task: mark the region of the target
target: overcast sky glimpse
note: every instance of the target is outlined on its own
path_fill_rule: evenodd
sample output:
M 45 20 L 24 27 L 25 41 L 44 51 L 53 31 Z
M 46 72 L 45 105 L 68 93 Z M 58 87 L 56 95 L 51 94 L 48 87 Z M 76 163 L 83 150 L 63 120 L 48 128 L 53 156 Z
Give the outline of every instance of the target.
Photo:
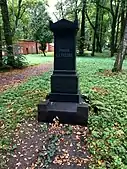
M 55 4 L 56 4 L 58 0 L 48 0 L 49 7 L 48 10 L 49 13 L 51 18 L 52 18 L 53 21 L 56 21 L 56 19 L 54 15 L 53 16 L 53 12 L 55 12 Z

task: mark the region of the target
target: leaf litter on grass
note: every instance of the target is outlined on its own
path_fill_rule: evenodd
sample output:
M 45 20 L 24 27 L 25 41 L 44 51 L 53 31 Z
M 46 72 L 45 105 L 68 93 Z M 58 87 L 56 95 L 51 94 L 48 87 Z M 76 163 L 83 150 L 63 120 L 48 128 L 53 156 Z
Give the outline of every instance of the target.
M 17 126 L 15 130 L 11 147 L 11 151 L 6 154 L 5 153 L 6 163 L 6 167 L 9 169 L 13 168 L 22 169 L 32 169 L 30 168 L 38 169 L 47 168 L 58 169 L 56 168 L 78 169 L 81 167 L 85 169 L 87 168 L 89 157 L 87 152 L 86 143 L 87 128 L 85 127 L 74 126 L 58 124 L 50 124 L 48 125 L 44 123 L 40 124 L 37 123 L 37 121 L 30 119 L 32 120 L 27 121 L 22 124 Z M 70 129 L 71 127 L 71 131 L 70 133 Z
M 96 104 L 101 103 L 103 104 L 103 109 L 99 109 L 97 114 L 92 109 L 89 114 L 89 128 L 90 132 L 85 142 L 87 142 L 88 148 L 92 156 L 90 163 L 89 168 L 104 169 L 120 169 L 126 169 L 127 165 L 126 147 L 127 143 L 126 139 L 127 131 L 127 94 L 127 73 L 122 73 L 112 76 L 105 76 L 102 74 L 98 75 L 99 69 L 108 70 L 112 68 L 113 63 L 112 59 L 81 58 L 83 59 L 79 58 L 78 63 L 78 69 L 81 93 L 87 94 L 89 97 L 92 103 L 96 101 Z M 2 131 L 3 131 L 1 136 L 2 140 L 0 143 L 4 152 L 10 152 L 9 147 L 11 142 L 10 137 L 11 139 L 11 132 L 13 133 L 14 129 L 16 128 L 17 124 L 23 124 L 29 118 L 34 118 L 37 111 L 36 105 L 38 104 L 39 100 L 44 99 L 47 93 L 49 93 L 50 82 L 49 81 L 51 73 L 47 73 L 42 76 L 34 77 L 33 76 L 30 80 L 19 86 L 14 90 L 10 89 L 0 94 L 0 104 L 1 102 L 0 112 Z M 57 153 L 60 151 L 56 151 L 53 161 L 59 157 L 60 154 L 63 160 L 66 156 L 68 157 L 69 152 Z M 49 147 L 47 144 L 47 149 L 57 142 L 57 137 L 52 136 L 51 138 L 56 141 L 44 141 L 49 143 Z M 101 94 L 104 92 L 90 90 L 95 87 L 108 91 L 108 94 Z M 63 143 L 66 137 L 61 136 L 60 140 L 60 144 L 58 147 Z M 67 133 L 71 135 L 72 131 L 71 127 L 68 126 Z M 57 164 L 53 163 L 54 167 L 64 167 L 66 164 L 64 166 Z M 55 147 L 51 153 L 49 150 L 50 157 L 54 153 Z M 67 150 L 62 145 L 60 150 Z M 73 143 L 69 143 L 69 147 L 73 147 Z M 32 168 L 36 164 L 36 160 L 35 163 L 31 164 Z M 71 140 L 71 136 L 68 135 L 69 142 Z M 80 148 L 79 143 L 76 147 Z M 78 133 L 76 138 L 79 139 Z M 124 69 L 126 69 L 126 65 L 124 65 Z M 13 148 L 16 149 L 15 145 Z M 42 156 L 42 154 L 39 155 Z M 20 165 L 20 163 L 17 164 Z

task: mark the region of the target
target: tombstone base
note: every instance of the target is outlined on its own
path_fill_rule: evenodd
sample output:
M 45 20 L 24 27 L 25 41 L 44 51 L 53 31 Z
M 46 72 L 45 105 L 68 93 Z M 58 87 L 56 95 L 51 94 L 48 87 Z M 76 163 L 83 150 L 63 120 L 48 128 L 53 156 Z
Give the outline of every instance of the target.
M 38 121 L 41 122 L 52 123 L 54 118 L 58 117 L 59 118 L 59 122 L 63 124 L 67 124 L 78 125 L 87 126 L 88 116 L 88 105 L 86 103 L 80 102 L 82 103 L 63 102 L 51 102 L 48 100 L 44 102 L 43 102 L 38 105 Z

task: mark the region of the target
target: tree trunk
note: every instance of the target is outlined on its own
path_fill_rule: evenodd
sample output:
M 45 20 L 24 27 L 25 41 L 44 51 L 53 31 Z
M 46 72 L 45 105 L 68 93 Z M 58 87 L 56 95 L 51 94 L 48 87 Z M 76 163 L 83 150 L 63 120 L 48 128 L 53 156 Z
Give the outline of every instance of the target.
M 118 41 L 119 29 L 120 24 L 119 23 L 120 19 L 120 15 L 118 16 L 117 27 L 116 31 L 115 44 L 115 51 L 114 52 L 116 53 L 118 49 Z M 124 30 L 123 31 L 124 33 Z M 120 41 L 121 43 L 121 40 Z
M 111 11 L 112 15 L 112 19 L 111 30 L 111 50 L 110 48 L 111 52 L 111 57 L 113 57 L 115 52 L 116 47 L 115 44 L 116 46 L 115 42 L 116 30 L 117 16 L 118 18 L 119 7 L 120 1 L 117 2 L 117 5 L 115 11 L 113 9 L 113 0 L 110 1 L 111 5 L 111 9 L 112 13 Z
M 114 16 L 111 28 L 111 57 L 113 57 L 115 52 L 115 35 L 116 31 L 115 33 L 116 23 L 116 18 Z
M 97 0 L 96 3 L 96 16 L 95 25 L 94 34 L 92 47 L 92 51 L 91 56 L 94 56 L 96 45 L 96 40 L 98 28 L 98 24 L 99 10 L 99 0 Z
M 119 47 L 119 52 L 116 58 L 116 62 L 115 60 L 114 66 L 112 70 L 114 72 L 118 72 L 122 70 L 122 67 L 124 59 L 126 53 L 127 45 L 127 17 L 126 19 L 126 24 L 123 38 Z
M 7 47 L 8 58 L 7 63 L 8 65 L 13 66 L 14 66 L 14 58 L 13 51 L 12 36 L 10 24 L 9 17 L 7 2 L 7 0 L 0 0 L 1 11 L 3 23 L 4 33 L 6 43 Z
M 42 51 L 44 55 L 45 56 L 46 56 L 45 51 L 46 50 L 42 50 Z
M 2 65 L 2 33 L 1 24 L 0 27 L 0 68 Z
M 103 28 L 104 14 L 104 9 L 101 9 L 101 18 L 99 19 L 101 19 L 100 32 L 100 51 L 98 52 L 102 53 L 103 41 Z
M 116 26 L 118 14 L 119 11 L 120 1 L 115 1 L 114 3 L 114 0 L 110 0 L 109 2 L 110 4 L 110 8 L 103 6 L 99 4 L 100 7 L 108 11 L 108 13 L 109 11 L 112 17 L 111 32 L 110 48 L 111 53 L 111 57 L 114 56 L 115 48 L 116 48 L 115 43 L 116 38 L 115 40 L 116 32 Z M 114 8 L 115 5 L 115 10 Z
M 125 26 L 126 21 L 125 20 L 125 0 L 122 0 L 121 3 L 121 26 L 120 37 L 120 41 L 123 39 Z
M 94 56 L 95 52 L 95 48 L 96 40 L 96 35 L 94 30 L 94 34 L 92 46 L 92 51 L 91 56 Z
M 75 20 L 78 20 L 78 5 L 77 7 L 78 0 L 75 0 Z
M 96 37 L 97 41 L 96 48 L 96 52 L 102 53 L 102 41 L 101 43 L 102 39 L 103 23 L 103 13 L 102 9 L 99 9 L 99 13 L 98 22 L 98 26 L 97 30 L 96 34 L 97 32 Z
M 38 42 L 36 42 L 36 54 L 38 54 Z
M 90 51 L 90 44 L 88 42 L 87 50 Z
M 102 18 L 103 12 L 102 14 L 100 7 L 99 9 L 98 20 L 98 24 L 96 34 L 97 32 L 96 37 L 97 41 L 96 42 L 96 52 L 102 53 L 100 41 L 101 32 L 101 28 L 102 20 L 101 22 Z
M 83 2 L 82 11 L 82 16 L 81 29 L 80 39 L 79 44 L 80 42 L 79 47 L 79 55 L 84 55 L 84 50 L 85 36 L 85 14 L 86 4 L 86 0 L 81 0 L 83 1 L 82 4 Z
M 102 53 L 102 47 L 100 41 L 99 34 L 98 32 L 96 36 L 97 42 L 96 47 L 97 45 L 96 52 Z
M 13 8 L 13 17 L 16 17 L 15 20 L 14 28 L 12 30 L 12 36 L 14 36 L 16 29 L 18 26 L 18 22 L 21 17 L 20 15 L 22 6 L 22 0 L 18 0 L 18 7 L 17 11 L 18 9 L 17 14 L 14 14 L 14 5 Z M 23 14 L 25 11 L 25 9 L 22 14 L 23 16 Z M 13 1 L 13 3 L 14 3 L 14 2 Z

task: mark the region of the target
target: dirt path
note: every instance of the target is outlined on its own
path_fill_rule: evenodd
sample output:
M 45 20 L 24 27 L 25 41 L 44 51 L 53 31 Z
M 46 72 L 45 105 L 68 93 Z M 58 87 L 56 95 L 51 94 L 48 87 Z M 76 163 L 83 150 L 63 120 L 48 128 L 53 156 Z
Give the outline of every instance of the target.
M 11 72 L 6 72 L 0 73 L 0 92 L 1 92 L 13 86 L 16 86 L 22 82 L 26 81 L 29 77 L 36 76 L 42 74 L 44 72 L 46 72 L 52 69 L 52 63 L 48 63 L 46 64 L 42 64 L 34 66 L 30 66 L 23 69 L 18 69 L 10 71 Z
M 16 130 L 13 139 L 13 145 L 15 145 L 15 149 L 11 152 L 6 155 L 6 167 L 3 169 L 41 169 L 45 168 L 50 169 L 88 169 L 88 164 L 90 160 L 87 152 L 86 145 L 87 128 L 78 126 L 61 125 L 57 127 L 51 126 L 52 125 L 47 125 L 43 123 L 42 125 L 38 124 L 38 122 L 34 120 L 30 120 L 32 121 L 27 121 L 24 123 L 18 126 Z

